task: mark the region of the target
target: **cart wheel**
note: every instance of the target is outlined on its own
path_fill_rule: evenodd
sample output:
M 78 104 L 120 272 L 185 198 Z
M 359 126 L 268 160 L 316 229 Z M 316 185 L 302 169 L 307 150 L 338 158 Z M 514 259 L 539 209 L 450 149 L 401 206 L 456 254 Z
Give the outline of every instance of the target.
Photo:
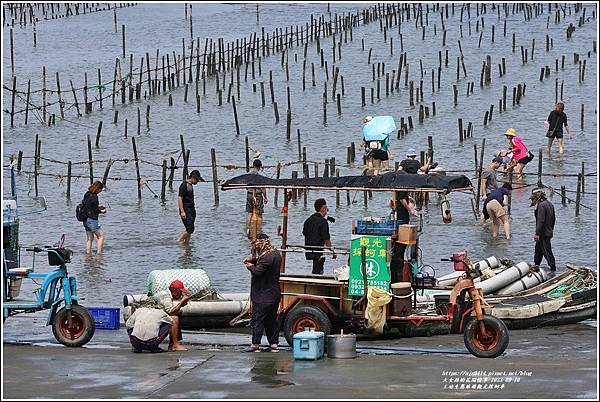
M 499 356 L 504 352 L 508 345 L 509 341 L 509 335 L 506 325 L 499 319 L 493 316 L 485 315 L 482 321 L 488 336 L 483 334 L 480 327 L 480 323 L 476 318 L 472 318 L 466 325 L 464 332 L 464 339 L 465 345 L 471 354 L 477 357 L 488 358 L 494 358 Z
M 290 311 L 286 317 L 284 323 L 284 336 L 288 344 L 293 348 L 293 334 L 304 331 L 305 328 L 310 327 L 314 328 L 315 330 L 324 332 L 325 336 L 329 335 L 331 333 L 332 325 L 331 321 L 327 314 L 320 308 L 309 305 L 305 305 L 294 308 Z
M 72 315 L 72 326 L 68 325 L 68 312 L 65 307 L 61 308 L 56 314 L 53 325 L 53 332 L 56 339 L 62 344 L 68 347 L 79 347 L 84 345 L 91 340 L 95 331 L 95 322 L 90 312 L 84 307 L 73 304 L 71 309 Z

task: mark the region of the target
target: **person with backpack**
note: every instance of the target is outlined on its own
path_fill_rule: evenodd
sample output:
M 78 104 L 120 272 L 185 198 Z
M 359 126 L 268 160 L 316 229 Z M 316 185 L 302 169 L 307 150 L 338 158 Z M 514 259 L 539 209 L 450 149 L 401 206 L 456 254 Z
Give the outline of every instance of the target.
M 106 214 L 106 207 L 99 205 L 98 194 L 103 190 L 104 186 L 101 181 L 95 181 L 88 189 L 83 198 L 82 202 L 77 207 L 76 211 L 78 220 L 82 221 L 86 232 L 86 253 L 91 254 L 94 237 L 96 237 L 97 253 L 101 255 L 105 238 L 105 233 L 98 222 L 99 214 Z

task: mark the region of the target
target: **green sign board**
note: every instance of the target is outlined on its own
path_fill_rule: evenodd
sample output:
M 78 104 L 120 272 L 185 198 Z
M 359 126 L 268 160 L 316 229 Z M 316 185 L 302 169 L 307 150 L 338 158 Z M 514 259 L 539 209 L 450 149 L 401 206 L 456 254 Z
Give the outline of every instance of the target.
M 389 292 L 390 280 L 390 272 L 387 257 L 386 236 L 357 236 L 351 240 L 350 259 L 349 289 L 348 294 L 351 296 L 364 296 L 364 281 L 362 273 L 361 260 L 361 246 L 365 247 L 367 283 L 368 287 L 376 287 Z

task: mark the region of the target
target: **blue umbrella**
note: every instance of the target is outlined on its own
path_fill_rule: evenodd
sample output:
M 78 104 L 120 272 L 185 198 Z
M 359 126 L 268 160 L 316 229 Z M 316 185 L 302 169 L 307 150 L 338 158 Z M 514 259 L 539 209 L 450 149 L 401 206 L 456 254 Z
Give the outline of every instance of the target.
M 366 141 L 380 141 L 385 139 L 389 134 L 397 129 L 393 117 L 389 116 L 375 116 L 372 120 L 363 126 L 363 136 Z

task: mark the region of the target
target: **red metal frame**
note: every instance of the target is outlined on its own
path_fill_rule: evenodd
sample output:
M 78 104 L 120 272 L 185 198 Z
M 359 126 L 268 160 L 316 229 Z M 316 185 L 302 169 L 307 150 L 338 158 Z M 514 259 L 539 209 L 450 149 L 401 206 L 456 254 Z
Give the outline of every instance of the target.
M 286 314 L 298 304 L 302 300 L 310 300 L 321 301 L 325 306 L 335 317 L 339 317 L 341 315 L 339 311 L 325 298 L 319 296 L 304 295 L 300 296 L 296 296 L 292 303 L 290 303 L 288 307 L 280 311 Z

